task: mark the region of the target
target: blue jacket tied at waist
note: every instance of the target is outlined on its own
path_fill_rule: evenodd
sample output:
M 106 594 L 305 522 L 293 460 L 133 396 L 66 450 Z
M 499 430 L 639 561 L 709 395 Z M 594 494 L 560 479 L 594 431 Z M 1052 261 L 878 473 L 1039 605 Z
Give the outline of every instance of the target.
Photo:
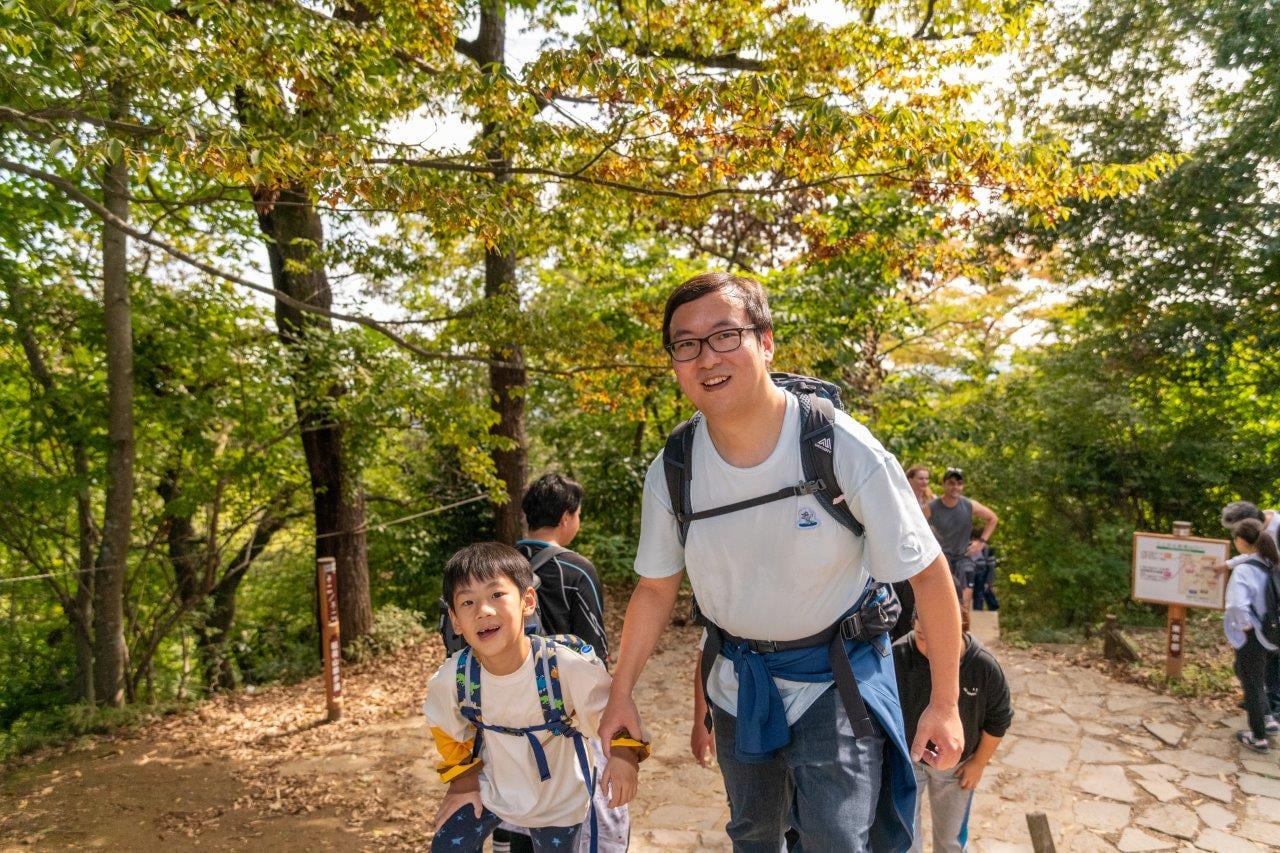
M 844 644 L 864 704 L 885 737 L 885 752 L 875 821 L 871 828 L 871 849 L 878 853 L 910 849 L 915 808 L 916 785 L 899 702 L 893 661 L 887 635 L 881 635 L 869 642 L 846 640 Z M 827 645 L 763 653 L 752 651 L 746 643 L 726 638 L 719 652 L 733 663 L 738 680 L 735 756 L 744 762 L 762 762 L 790 743 L 790 729 L 774 678 L 800 682 L 820 683 L 833 681 L 834 677 Z

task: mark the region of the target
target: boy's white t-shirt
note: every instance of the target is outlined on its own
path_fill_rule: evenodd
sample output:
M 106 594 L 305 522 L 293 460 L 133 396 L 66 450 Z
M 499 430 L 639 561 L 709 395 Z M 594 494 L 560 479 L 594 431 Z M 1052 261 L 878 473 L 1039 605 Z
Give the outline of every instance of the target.
M 662 578 L 686 570 L 703 614 L 733 635 L 763 640 L 794 640 L 827 629 L 853 605 L 871 576 L 882 583 L 907 580 L 931 563 L 941 552 L 898 461 L 865 428 L 843 412 L 835 412 L 834 462 L 837 478 L 853 513 L 866 529 L 858 538 L 828 514 L 813 495 L 792 497 L 691 523 L 685 546 L 680 545 L 661 455 L 649 466 L 644 485 L 641 534 L 634 570 L 643 577 Z M 699 511 L 758 497 L 804 480 L 799 445 L 799 401 L 789 393 L 784 423 L 774 450 L 764 462 L 751 468 L 736 468 L 720 458 L 704 421 L 694 433 L 691 509 Z M 791 724 L 831 685 L 776 680 Z M 728 713 L 736 713 L 737 680 L 730 661 L 719 658 L 708 683 L 709 698 Z
M 527 737 L 485 731 L 482 739 L 480 781 L 481 803 L 505 821 L 524 827 L 571 826 L 581 823 L 587 815 L 589 799 L 572 738 L 536 733 L 546 755 L 551 778 L 542 782 Z M 558 645 L 556 657 L 566 713 L 572 716 L 575 725 L 587 738 L 596 738 L 599 720 L 608 699 L 611 678 L 605 667 L 592 658 Z M 535 656 L 531 653 L 516 672 L 501 677 L 481 669 L 481 710 L 486 723 L 518 728 L 543 724 L 544 719 L 535 682 Z M 475 730 L 460 713 L 455 689 L 458 652 L 446 660 L 430 679 L 424 712 L 430 724 L 461 744 L 474 736 Z

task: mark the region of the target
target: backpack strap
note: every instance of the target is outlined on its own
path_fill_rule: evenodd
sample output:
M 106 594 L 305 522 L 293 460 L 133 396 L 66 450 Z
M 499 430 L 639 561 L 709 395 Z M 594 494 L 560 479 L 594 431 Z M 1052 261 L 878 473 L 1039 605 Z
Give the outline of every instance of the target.
M 818 484 L 813 494 L 825 511 L 856 536 L 862 536 L 866 530 L 849 508 L 845 495 L 839 485 L 834 466 L 834 433 L 835 407 L 832 401 L 815 393 L 797 393 L 800 409 L 801 425 L 800 451 L 804 480 Z
M 691 521 L 713 517 L 792 497 L 812 494 L 827 513 L 856 536 L 864 535 L 865 529 L 849 508 L 836 476 L 834 465 L 834 432 L 835 406 L 832 401 L 805 387 L 799 393 L 793 392 L 799 401 L 801 422 L 800 450 L 803 475 L 802 482 L 762 496 L 691 513 L 692 451 L 695 430 L 701 418 L 700 413 L 677 426 L 669 436 L 663 452 L 663 462 L 669 497 L 677 523 L 679 542 L 684 546 Z
M 551 544 L 547 544 L 532 557 L 529 560 L 532 570 L 536 573 L 539 568 L 559 555 L 568 551 L 568 549 L 558 545 Z
M 695 430 L 701 419 L 701 413 L 696 413 L 693 417 L 679 424 L 668 437 L 663 453 L 663 466 L 673 513 L 676 517 L 680 544 L 685 545 L 689 525 L 693 519 L 688 516 L 691 506 L 692 450 Z

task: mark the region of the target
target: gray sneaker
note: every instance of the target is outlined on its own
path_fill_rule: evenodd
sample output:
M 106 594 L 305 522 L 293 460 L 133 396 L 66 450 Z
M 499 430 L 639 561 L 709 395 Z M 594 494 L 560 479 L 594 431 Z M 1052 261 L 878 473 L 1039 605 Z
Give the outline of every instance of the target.
M 1269 744 L 1266 738 L 1255 738 L 1250 731 L 1244 730 L 1236 732 L 1236 738 L 1245 748 L 1258 753 L 1269 753 Z
M 1267 715 L 1265 718 L 1265 731 L 1268 736 L 1273 736 L 1280 735 L 1280 720 L 1277 720 L 1276 715 Z

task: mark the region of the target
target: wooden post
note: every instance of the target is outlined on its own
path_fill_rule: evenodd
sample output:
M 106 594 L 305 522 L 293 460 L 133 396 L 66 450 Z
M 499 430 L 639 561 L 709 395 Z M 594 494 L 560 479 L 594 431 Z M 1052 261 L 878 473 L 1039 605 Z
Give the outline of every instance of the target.
M 1025 815 L 1035 853 L 1057 853 L 1047 817 L 1043 812 L 1033 812 Z
M 1183 666 L 1183 650 L 1185 646 L 1185 639 L 1187 608 L 1181 605 L 1169 605 L 1167 609 L 1167 637 L 1166 676 L 1171 679 L 1181 679 Z M 1177 537 L 1189 537 L 1191 533 L 1191 523 L 1184 521 L 1174 521 L 1172 528 L 1172 534 Z
M 329 722 L 339 721 L 342 716 L 342 698 L 340 638 L 336 560 L 330 556 L 317 559 L 318 587 L 320 594 L 323 659 L 323 672 L 326 689 L 327 705 L 327 718 Z

